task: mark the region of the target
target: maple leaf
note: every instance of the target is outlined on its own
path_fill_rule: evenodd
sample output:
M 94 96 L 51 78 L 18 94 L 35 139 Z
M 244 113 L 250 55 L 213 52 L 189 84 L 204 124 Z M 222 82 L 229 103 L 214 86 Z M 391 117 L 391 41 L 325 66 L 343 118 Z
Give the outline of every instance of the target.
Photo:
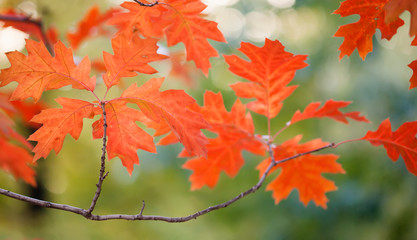
M 269 174 L 281 167 L 281 173 L 267 186 L 266 190 L 272 191 L 276 205 L 282 200 L 287 198 L 293 189 L 298 189 L 300 201 L 306 206 L 312 200 L 316 205 L 326 209 L 328 200 L 324 193 L 337 190 L 337 188 L 333 182 L 323 177 L 322 173 L 345 173 L 341 165 L 336 162 L 338 156 L 333 154 L 308 154 L 276 165 Z M 329 144 L 320 140 L 322 139 L 316 139 L 302 144 L 298 144 L 303 136 L 299 135 L 273 148 L 273 152 L 274 160 L 277 161 L 316 149 Z M 271 162 L 271 157 L 258 164 L 257 168 L 260 172 L 260 176 L 262 176 Z
M 138 36 L 134 36 L 131 40 L 122 35 L 120 35 L 112 39 L 112 44 L 114 55 L 112 55 L 106 52 L 103 53 L 104 61 L 107 71 L 103 76 L 104 82 L 108 89 L 119 83 L 121 78 L 126 77 L 132 77 L 137 75 L 135 71 L 148 74 L 152 74 L 158 72 L 148 64 L 150 62 L 165 59 L 166 56 L 157 53 L 158 46 L 156 44 L 158 40 L 149 38 L 143 39 Z
M 344 17 L 356 14 L 360 15 L 360 21 L 340 26 L 334 36 L 337 37 L 344 37 L 344 41 L 339 48 L 341 52 L 339 58 L 341 59 L 345 55 L 350 56 L 356 47 L 362 59 L 365 59 L 366 55 L 373 50 L 372 38 L 377 28 L 381 30 L 381 38 L 389 40 L 396 34 L 398 28 L 405 23 L 399 18 L 392 19 L 391 23 L 386 23 L 384 19 L 387 12 L 383 9 L 389 0 L 347 0 L 342 2 L 339 8 L 333 14 L 338 14 Z
M 28 52 L 28 57 L 17 51 L 6 53 L 11 65 L 8 69 L 1 70 L 0 79 L 0 87 L 8 84 L 14 81 L 19 84 L 11 95 L 11 100 L 23 100 L 32 97 L 36 103 L 45 90 L 57 89 L 67 85 L 72 85 L 73 88 L 80 89 L 84 89 L 92 92 L 95 87 L 95 77 L 89 78 L 90 68 L 90 61 L 85 57 L 78 66 L 74 63 L 72 51 L 64 46 L 63 42 L 58 42 L 54 45 L 56 57 L 52 57 L 42 43 L 31 40 L 26 40 L 26 48 Z
M 204 105 L 200 111 L 211 125 L 210 131 L 217 133 L 218 137 L 214 139 L 209 139 L 209 143 L 206 148 L 208 152 L 207 157 L 199 157 L 188 160 L 182 167 L 186 169 L 192 170 L 193 172 L 189 179 L 192 183 L 191 190 L 199 189 L 205 185 L 213 188 L 217 183 L 221 172 L 225 171 L 228 176 L 233 177 L 237 174 L 244 163 L 241 151 L 246 150 L 255 154 L 264 155 L 265 148 L 261 141 L 255 137 L 253 122 L 250 114 L 246 112 L 246 108 L 238 99 L 234 104 L 231 111 L 228 113 L 224 106 L 221 93 L 215 94 L 212 92 L 206 92 L 204 96 Z M 184 153 L 179 156 L 186 157 Z
M 340 101 L 335 101 L 331 99 L 331 100 L 326 101 L 324 105 L 320 108 L 318 107 L 322 104 L 319 102 L 314 102 L 309 104 L 302 113 L 298 110 L 293 116 L 290 123 L 293 124 L 299 121 L 311 118 L 317 118 L 328 117 L 347 124 L 348 122 L 347 117 L 357 121 L 368 122 L 369 124 L 369 120 L 362 116 L 360 116 L 360 112 L 351 112 L 343 113 L 339 111 L 339 108 L 343 108 L 348 106 L 352 102 Z
M 413 174 L 417 176 L 417 141 L 416 137 L 417 131 L 417 121 L 405 123 L 399 127 L 396 131 L 392 132 L 391 128 L 391 124 L 388 118 L 381 123 L 379 127 L 375 132 L 370 131 L 360 140 L 365 140 L 369 141 L 372 145 L 377 146 L 383 145 L 386 150 L 388 155 L 394 162 L 398 160 L 399 156 L 401 155 L 405 163 L 408 170 Z
M 21 147 L 11 144 L 5 139 L 0 137 L 0 167 L 4 170 L 12 173 L 16 179 L 21 178 L 26 182 L 32 185 L 32 186 L 36 186 L 35 177 L 34 179 L 35 174 L 34 170 L 28 165 L 32 163 L 32 155 L 25 149 Z
M 114 13 L 119 12 L 119 10 L 112 8 L 101 14 L 97 5 L 93 5 L 87 13 L 77 25 L 77 29 L 73 32 L 67 32 L 67 38 L 70 44 L 73 49 L 77 49 L 80 45 L 82 41 L 91 36 L 102 30 L 100 25 L 101 25 L 111 18 Z
M 31 121 L 38 123 L 43 124 L 39 129 L 27 139 L 31 141 L 37 141 L 37 144 L 33 150 L 35 154 L 33 162 L 42 157 L 45 159 L 53 148 L 56 154 L 58 154 L 62 147 L 65 138 L 67 134 L 70 134 L 76 141 L 80 135 L 83 125 L 83 118 L 93 118 L 94 114 L 94 104 L 80 100 L 61 97 L 55 100 L 63 107 L 59 109 L 48 109 L 44 110 L 39 114 L 34 116 Z
M 247 61 L 240 58 L 235 55 L 231 56 L 225 56 L 225 60 L 230 66 L 229 70 L 235 74 L 252 82 L 239 82 L 231 85 L 231 88 L 235 91 L 237 96 L 244 98 L 256 98 L 256 100 L 247 104 L 247 108 L 270 119 L 276 116 L 279 112 L 282 106 L 282 101 L 286 99 L 294 91 L 297 86 L 286 86 L 292 80 L 295 75 L 296 70 L 300 69 L 308 65 L 304 62 L 308 56 L 304 55 L 297 55 L 284 51 L 284 47 L 278 40 L 274 41 L 266 39 L 264 47 L 258 47 L 249 43 L 242 43 L 239 50 L 247 56 L 252 61 Z
M 190 153 L 197 155 L 204 156 L 207 154 L 206 145 L 207 141 L 206 137 L 202 134 L 201 130 L 210 127 L 201 114 L 190 110 L 188 106 L 195 103 L 194 99 L 182 90 L 169 90 L 161 92 L 159 90 L 163 82 L 164 78 L 155 78 L 147 81 L 146 83 L 139 87 L 134 83 L 124 91 L 120 97 L 109 101 L 106 105 L 110 103 L 118 107 L 113 110 L 115 115 L 122 114 L 122 106 L 128 103 L 133 103 L 137 105 L 141 111 L 136 113 L 126 114 L 125 118 L 132 118 L 136 121 L 143 121 L 142 113 L 149 120 L 156 122 L 156 126 L 161 126 L 161 134 L 168 132 L 162 129 L 168 125 L 170 129 L 176 137 Z M 135 159 L 132 152 L 124 149 L 111 142 L 111 134 L 109 137 L 109 142 L 108 146 L 109 156 L 119 156 L 122 160 L 130 173 L 133 169 L 133 165 L 138 163 L 136 151 L 139 148 L 149 151 L 155 151 L 150 145 L 151 141 L 153 148 L 153 138 L 146 134 L 144 139 L 146 149 L 138 146 L 129 147 L 135 151 Z M 102 124 L 97 123 L 95 126 L 97 132 L 96 137 L 102 136 Z M 120 123 L 115 123 L 115 126 L 123 125 L 124 120 Z M 118 154 L 110 155 L 110 152 L 115 152 L 118 151 Z M 109 135 L 112 132 L 109 124 Z M 129 140 L 124 142 L 129 145 Z M 129 156 L 123 156 L 123 154 L 129 154 Z M 126 134 L 131 134 L 131 132 L 127 132 Z M 127 111 L 125 107 L 123 111 Z M 129 131 L 128 127 L 125 131 Z M 137 138 L 141 138 L 140 134 Z
M 107 147 L 107 151 L 109 159 L 116 157 L 119 157 L 126 168 L 131 175 L 135 164 L 139 164 L 139 160 L 137 150 L 140 149 L 151 152 L 156 153 L 156 148 L 153 142 L 153 138 L 136 124 L 136 121 L 140 121 L 142 120 L 140 111 L 127 107 L 126 102 L 116 101 L 109 101 L 105 106 L 107 121 L 107 134 L 108 140 Z M 95 139 L 103 137 L 103 116 L 99 120 L 93 123 L 93 135 Z
M 129 12 L 116 14 L 109 21 L 110 24 L 117 25 L 120 29 L 119 33 L 126 32 L 127 36 L 132 35 L 132 30 L 140 32 L 144 36 L 161 38 L 163 32 L 166 37 L 168 46 L 173 46 L 181 42 L 184 44 L 187 52 L 187 60 L 191 60 L 195 62 L 196 66 L 202 70 L 205 75 L 208 75 L 208 70 L 211 66 L 209 60 L 210 57 L 218 57 L 218 52 L 208 43 L 207 38 L 221 42 L 225 42 L 224 35 L 217 29 L 217 23 L 201 18 L 201 13 L 207 6 L 199 0 L 164 0 L 151 7 L 141 6 L 135 3 L 123 3 L 121 6 L 129 10 Z
M 407 10 L 411 13 L 411 21 L 409 33 L 410 36 L 416 36 L 417 34 L 417 2 L 414 0 L 390 0 L 385 6 L 386 15 L 385 16 L 385 20 L 389 23 L 394 21 L 398 18 L 401 13 Z

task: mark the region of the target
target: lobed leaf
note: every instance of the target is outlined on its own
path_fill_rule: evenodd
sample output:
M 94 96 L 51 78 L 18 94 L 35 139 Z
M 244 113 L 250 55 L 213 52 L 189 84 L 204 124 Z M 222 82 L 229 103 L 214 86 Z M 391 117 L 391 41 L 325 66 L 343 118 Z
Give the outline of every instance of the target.
M 270 174 L 280 168 L 281 170 L 278 176 L 268 184 L 266 190 L 272 191 L 276 205 L 282 200 L 287 198 L 294 189 L 298 189 L 300 201 L 306 206 L 312 200 L 318 206 L 326 209 L 328 200 L 324 193 L 337 190 L 336 184 L 322 176 L 323 173 L 345 173 L 341 165 L 336 162 L 338 156 L 333 154 L 308 154 L 279 164 L 271 170 Z M 320 139 L 316 139 L 302 144 L 298 144 L 303 136 L 299 135 L 294 138 L 287 141 L 280 145 L 273 148 L 273 152 L 274 160 L 277 161 L 316 149 L 324 146 L 328 144 Z M 271 158 L 267 158 L 256 167 L 260 172 L 260 177 L 264 174 L 268 166 L 271 162 Z
M 240 82 L 230 85 L 238 97 L 247 98 L 255 98 L 256 100 L 247 104 L 247 108 L 270 119 L 274 118 L 278 114 L 282 107 L 282 102 L 294 91 L 297 86 L 287 86 L 295 75 L 296 70 L 306 67 L 305 61 L 307 57 L 306 55 L 294 55 L 284 50 L 284 46 L 278 40 L 272 41 L 266 38 L 264 47 L 258 47 L 249 43 L 242 43 L 239 50 L 247 56 L 251 61 L 247 61 L 236 56 L 225 56 L 225 60 L 230 66 L 229 70 L 235 74 L 252 82 Z
M 389 119 L 385 119 L 380 125 L 378 129 L 374 132 L 370 131 L 361 139 L 369 141 L 372 145 L 377 146 L 383 145 L 386 150 L 388 155 L 394 162 L 398 160 L 399 156 L 401 155 L 405 163 L 408 170 L 413 174 L 417 176 L 417 141 L 416 137 L 417 131 L 417 121 L 405 123 L 399 127 L 396 131 L 392 132 L 391 128 L 391 124 Z

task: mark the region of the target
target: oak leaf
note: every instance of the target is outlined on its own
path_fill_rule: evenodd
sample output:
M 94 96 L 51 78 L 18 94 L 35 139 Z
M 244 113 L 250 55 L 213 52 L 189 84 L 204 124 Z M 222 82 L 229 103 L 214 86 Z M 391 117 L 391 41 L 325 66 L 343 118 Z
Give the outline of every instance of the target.
M 416 36 L 417 34 L 417 1 L 413 0 L 391 0 L 385 5 L 385 9 L 386 13 L 385 18 L 386 22 L 390 23 L 391 22 L 396 21 L 402 12 L 406 11 L 406 10 L 410 12 L 411 16 L 411 20 L 409 34 L 411 36 Z
M 182 167 L 186 169 L 192 170 L 193 172 L 189 179 L 192 183 L 191 190 L 199 189 L 205 185 L 213 188 L 217 183 L 221 172 L 224 170 L 229 177 L 233 177 L 237 174 L 244 163 L 241 151 L 245 150 L 259 155 L 263 155 L 265 151 L 265 147 L 259 139 L 255 136 L 253 122 L 250 114 L 246 112 L 246 107 L 241 103 L 239 99 L 235 102 L 230 113 L 225 109 L 222 97 L 220 93 L 216 94 L 212 92 L 206 92 L 204 98 L 204 105 L 200 111 L 212 126 L 209 130 L 219 135 L 213 139 L 209 139 L 209 143 L 206 148 L 208 152 L 207 157 L 199 157 L 188 160 Z M 187 157 L 184 153 L 179 156 Z
M 57 155 L 62 147 L 66 135 L 70 134 L 76 141 L 79 137 L 83 126 L 83 118 L 94 118 L 94 104 L 80 100 L 61 97 L 55 100 L 63 107 L 59 109 L 48 109 L 44 110 L 39 114 L 34 116 L 31 121 L 38 123 L 43 124 L 39 129 L 27 139 L 31 141 L 37 141 L 37 144 L 33 150 L 35 154 L 33 161 L 35 161 L 42 157 L 46 158 L 53 149 Z
M 85 16 L 80 20 L 75 31 L 69 32 L 67 34 L 67 38 L 71 46 L 74 50 L 78 48 L 82 42 L 87 38 L 92 36 L 100 32 L 105 32 L 101 25 L 111 18 L 113 14 L 119 12 L 119 10 L 112 8 L 101 14 L 98 5 L 93 5 L 89 10 Z
M 333 154 L 307 154 L 286 162 L 280 163 L 273 168 L 269 174 L 280 168 L 282 170 L 277 177 L 268 184 L 266 190 L 272 191 L 276 205 L 282 200 L 287 198 L 294 189 L 298 189 L 300 201 L 306 206 L 312 200 L 318 206 L 326 209 L 328 200 L 325 194 L 326 192 L 338 190 L 333 182 L 323 177 L 322 173 L 345 173 L 341 165 L 336 162 L 338 156 Z M 274 161 L 278 161 L 328 145 L 327 143 L 317 139 L 301 144 L 299 142 L 303 136 L 299 135 L 294 138 L 287 141 L 280 145 L 273 148 Z M 272 162 L 270 157 L 259 164 L 257 168 L 260 172 L 260 177 L 264 174 L 268 166 Z
M 361 59 L 365 59 L 366 55 L 373 50 L 372 38 L 377 28 L 381 30 L 381 38 L 389 40 L 396 34 L 398 28 L 404 24 L 403 20 L 394 17 L 390 23 L 386 23 L 385 20 L 386 11 L 384 8 L 389 0 L 344 0 L 334 14 L 338 14 L 344 17 L 356 14 L 360 15 L 359 21 L 341 26 L 340 26 L 334 36 L 339 37 L 344 37 L 344 41 L 339 48 L 341 52 L 339 57 L 342 58 L 346 55 L 350 56 L 357 47 Z
M 156 122 L 165 121 L 170 127 L 179 140 L 189 152 L 201 156 L 206 156 L 206 150 L 205 145 L 207 141 L 206 137 L 201 133 L 201 129 L 205 129 L 209 127 L 209 125 L 203 117 L 202 115 L 191 110 L 187 107 L 195 103 L 194 99 L 182 90 L 168 90 L 161 92 L 159 90 L 163 82 L 164 78 L 155 78 L 150 80 L 140 87 L 135 84 L 133 84 L 122 93 L 120 99 L 137 105 L 148 118 Z
M 108 139 L 107 146 L 107 151 L 109 160 L 115 157 L 119 157 L 126 168 L 131 175 L 135 164 L 139 164 L 139 160 L 137 150 L 140 149 L 151 152 L 156 153 L 156 148 L 153 142 L 153 138 L 146 132 L 136 124 L 137 121 L 141 121 L 142 119 L 139 111 L 126 106 L 126 102 L 120 101 L 110 101 L 105 105 L 107 126 L 107 132 L 106 134 Z M 93 134 L 94 138 L 103 138 L 103 116 L 99 120 L 93 123 Z
M 237 97 L 248 98 L 254 98 L 257 100 L 247 103 L 247 108 L 270 119 L 274 118 L 280 112 L 284 100 L 291 95 L 297 86 L 287 86 L 295 75 L 296 70 L 306 67 L 305 61 L 307 57 L 306 55 L 294 55 L 284 50 L 284 46 L 278 40 L 272 41 L 266 38 L 264 47 L 258 47 L 249 43 L 242 43 L 239 50 L 247 56 L 251 60 L 249 61 L 240 58 L 235 55 L 231 56 L 225 56 L 225 60 L 230 66 L 229 70 L 235 74 L 252 82 L 239 82 L 231 85 L 231 87 L 236 93 Z
M 377 146 L 383 145 L 386 150 L 388 155 L 394 162 L 398 160 L 399 156 L 401 155 L 403 159 L 408 170 L 413 174 L 417 176 L 417 141 L 416 137 L 417 131 L 417 121 L 404 123 L 397 130 L 393 132 L 391 129 L 391 124 L 389 119 L 385 119 L 380 125 L 378 129 L 374 132 L 370 131 L 361 139 L 369 141 L 372 145 Z
M 143 39 L 138 36 L 134 36 L 131 40 L 122 35 L 120 35 L 112 39 L 112 44 L 114 55 L 112 55 L 106 52 L 103 53 L 104 61 L 107 71 L 103 76 L 103 80 L 108 89 L 115 85 L 119 84 L 121 78 L 126 77 L 132 77 L 137 75 L 137 72 L 152 74 L 158 72 L 147 63 L 167 58 L 165 56 L 157 53 L 158 46 L 156 44 L 158 40 L 149 38 Z
M 191 60 L 195 62 L 196 66 L 202 70 L 204 74 L 208 75 L 208 70 L 211 66 L 209 60 L 210 57 L 218 57 L 218 52 L 208 43 L 207 38 L 217 41 L 222 42 L 226 41 L 222 33 L 219 31 L 215 22 L 203 19 L 201 13 L 207 6 L 199 0 L 163 0 L 151 7 L 141 6 L 135 3 L 123 3 L 121 6 L 129 10 L 128 12 L 116 14 L 109 21 L 110 24 L 117 25 L 120 29 L 119 33 L 130 35 L 136 31 L 143 35 L 143 36 L 161 38 L 163 33 L 165 34 L 168 46 L 173 46 L 181 42 L 185 45 L 187 56 L 187 60 Z
M 293 116 L 290 123 L 293 124 L 299 121 L 311 118 L 318 118 L 327 117 L 347 124 L 348 122 L 347 117 L 357 121 L 368 122 L 370 121 L 363 116 L 360 116 L 360 112 L 352 112 L 342 113 L 338 108 L 343 108 L 348 106 L 352 102 L 342 101 L 335 101 L 331 99 L 331 100 L 326 101 L 324 105 L 320 108 L 318 107 L 322 104 L 319 102 L 314 102 L 309 104 L 302 113 L 298 110 Z
M 53 58 L 42 43 L 31 40 L 26 40 L 26 48 L 28 52 L 27 56 L 17 51 L 6 53 L 11 65 L 8 69 L 1 70 L 0 79 L 0 86 L 4 86 L 14 81 L 18 83 L 18 85 L 10 97 L 11 100 L 23 100 L 32 97 L 36 103 L 40 98 L 43 92 L 47 90 L 56 89 L 69 85 L 77 89 L 84 89 L 92 92 L 95 87 L 95 77 L 89 78 L 90 68 L 90 62 L 86 56 L 78 66 L 74 63 L 72 51 L 66 47 L 62 42 L 57 42 L 54 46 L 56 56 Z

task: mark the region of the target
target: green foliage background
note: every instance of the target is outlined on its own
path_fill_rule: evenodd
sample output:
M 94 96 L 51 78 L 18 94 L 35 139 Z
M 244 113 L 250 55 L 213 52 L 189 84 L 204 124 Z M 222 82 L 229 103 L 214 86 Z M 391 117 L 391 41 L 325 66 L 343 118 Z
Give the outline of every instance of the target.
M 0 239 L 227 239 L 417 239 L 417 179 L 407 171 L 401 159 L 394 164 L 386 155 L 383 148 L 375 148 L 364 142 L 344 145 L 337 149 L 325 151 L 341 155 L 339 161 L 347 171 L 345 175 L 325 175 L 336 182 L 340 190 L 326 194 L 330 200 L 327 211 L 310 204 L 306 208 L 298 200 L 298 195 L 295 190 L 287 200 L 275 205 L 270 192 L 264 192 L 265 188 L 227 208 L 209 214 L 187 223 L 171 224 L 160 222 L 141 222 L 119 221 L 91 222 L 71 213 L 48 209 L 32 208 L 26 204 L 6 197 L 0 197 Z M 375 130 L 381 121 L 389 116 L 395 129 L 404 122 L 416 120 L 417 90 L 408 90 L 411 71 L 407 66 L 417 55 L 417 51 L 409 46 L 408 25 L 402 27 L 390 42 L 374 39 L 374 50 L 363 63 L 356 51 L 351 57 L 338 60 L 338 48 L 343 39 L 331 37 L 340 25 L 357 20 L 357 16 L 342 19 L 337 15 L 330 14 L 339 6 L 340 1 L 320 0 L 298 0 L 291 9 L 275 9 L 266 1 L 241 0 L 228 8 L 237 9 L 244 15 L 254 11 L 275 16 L 280 21 L 281 31 L 272 33 L 268 38 L 281 40 L 287 50 L 296 54 L 308 54 L 309 67 L 297 72 L 294 83 L 301 86 L 285 103 L 285 107 L 273 123 L 275 131 L 281 128 L 296 109 L 303 109 L 311 101 L 324 101 L 331 98 L 338 100 L 351 100 L 355 103 L 348 109 L 365 113 L 374 124 L 339 124 L 327 119 L 303 122 L 285 132 L 278 140 L 283 141 L 299 133 L 304 135 L 304 141 L 320 137 L 327 141 L 339 141 L 363 136 L 368 129 Z M 258 179 L 258 172 L 253 170 L 262 159 L 245 152 L 246 164 L 236 178 L 231 179 L 222 174 L 218 186 L 213 189 L 204 188 L 198 191 L 189 191 L 190 184 L 187 179 L 191 172 L 180 168 L 185 160 L 176 158 L 182 146 L 158 147 L 158 155 L 139 151 L 140 164 L 130 177 L 117 159 L 108 162 L 109 177 L 105 181 L 102 195 L 95 210 L 96 214 L 126 213 L 135 214 L 139 212 L 142 200 L 146 201 L 145 215 L 185 216 L 212 205 L 228 200 L 255 184 Z M 38 162 L 38 182 L 41 182 L 45 200 L 87 208 L 94 194 L 99 168 L 101 140 L 93 141 L 89 127 L 93 121 L 86 121 L 84 130 L 80 140 L 76 141 L 68 137 L 60 154 Z M 78 21 L 91 5 L 98 4 L 104 11 L 112 4 L 105 1 L 62 1 L 40 0 L 33 3 L 47 25 L 54 25 L 62 35 Z M 236 97 L 227 85 L 240 79 L 227 71 L 227 67 L 222 58 L 212 59 L 213 66 L 207 79 L 199 72 L 192 73 L 198 84 L 191 89 L 174 78 L 167 78 L 165 87 L 184 88 L 202 104 L 202 94 L 207 90 L 222 91 L 229 110 Z M 100 55 L 103 50 L 110 51 L 110 39 L 97 38 L 82 46 L 76 54 L 80 56 L 89 55 L 91 59 Z M 228 44 L 213 43 L 222 54 L 236 54 L 241 41 L 250 41 L 262 47 L 263 42 L 256 42 L 247 35 L 242 33 L 227 38 Z M 1 171 L 0 176 L 1 187 L 21 193 L 30 194 L 28 186 Z M 47 93 L 45 99 L 53 99 L 58 96 L 87 97 L 84 93 L 63 90 Z M 266 120 L 253 113 L 258 133 L 266 134 Z M 17 7 L 22 1 L 0 1 L 0 7 Z M 154 65 L 164 76 L 169 70 L 169 64 Z M 268 22 L 256 22 L 255 26 L 261 27 Z M 402 15 L 408 23 L 409 13 Z M 215 12 L 207 17 L 214 19 Z M 294 33 L 297 29 L 301 31 L 298 35 Z

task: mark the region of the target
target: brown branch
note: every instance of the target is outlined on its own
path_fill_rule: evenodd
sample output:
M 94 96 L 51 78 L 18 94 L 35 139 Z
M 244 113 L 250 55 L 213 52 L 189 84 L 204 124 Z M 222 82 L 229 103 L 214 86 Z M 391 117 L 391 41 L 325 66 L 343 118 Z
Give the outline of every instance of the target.
M 132 0 L 142 6 L 149 7 L 155 6 L 155 5 L 159 4 L 158 0 L 155 1 L 155 2 L 147 4 L 142 2 L 138 0 Z
M 40 39 L 44 44 L 51 55 L 54 55 L 54 50 L 48 38 L 45 33 L 44 29 L 43 28 L 43 23 L 41 20 L 37 20 L 33 19 L 28 16 L 23 16 L 15 15 L 17 16 L 11 15 L 1 15 L 0 13 L 0 21 L 4 21 L 19 22 L 35 25 L 36 28 L 38 28 L 41 34 L 41 39 Z
M 103 135 L 102 140 L 103 142 L 102 147 L 101 164 L 98 183 L 96 185 L 97 188 L 89 209 L 87 211 L 88 215 L 92 215 L 91 214 L 95 207 L 98 199 L 101 193 L 103 181 L 107 177 L 108 173 L 108 171 L 105 175 L 105 166 L 106 154 L 107 134 L 107 120 L 105 108 L 105 102 L 101 102 L 100 105 L 102 109 L 103 117 Z
M 90 209 L 87 210 L 68 205 L 53 203 L 25 196 L 6 190 L 0 188 L 0 194 L 19 200 L 43 207 L 52 208 L 75 213 L 83 216 L 88 219 L 98 221 L 119 219 L 128 220 L 148 220 L 161 221 L 173 223 L 186 222 L 215 210 L 227 207 L 242 198 L 257 191 L 261 187 L 272 168 L 279 164 L 302 156 L 333 147 L 338 146 L 333 143 L 307 152 L 302 153 L 277 161 L 275 160 L 273 155 L 271 155 L 271 163 L 261 177 L 257 184 L 246 191 L 241 193 L 232 199 L 214 206 L 209 207 L 205 209 L 184 217 L 172 217 L 149 215 L 142 215 L 145 207 L 145 202 L 143 201 L 139 214 L 133 215 L 122 214 L 102 215 L 92 215 Z M 101 175 L 105 172 L 100 170 L 100 175 L 103 177 L 99 179 L 99 183 L 104 179 L 106 175 Z M 272 144 L 268 143 L 269 152 L 272 152 Z M 98 199 L 99 193 L 95 192 Z M 101 190 L 101 186 L 96 188 Z M 94 209 L 93 203 L 92 205 Z

